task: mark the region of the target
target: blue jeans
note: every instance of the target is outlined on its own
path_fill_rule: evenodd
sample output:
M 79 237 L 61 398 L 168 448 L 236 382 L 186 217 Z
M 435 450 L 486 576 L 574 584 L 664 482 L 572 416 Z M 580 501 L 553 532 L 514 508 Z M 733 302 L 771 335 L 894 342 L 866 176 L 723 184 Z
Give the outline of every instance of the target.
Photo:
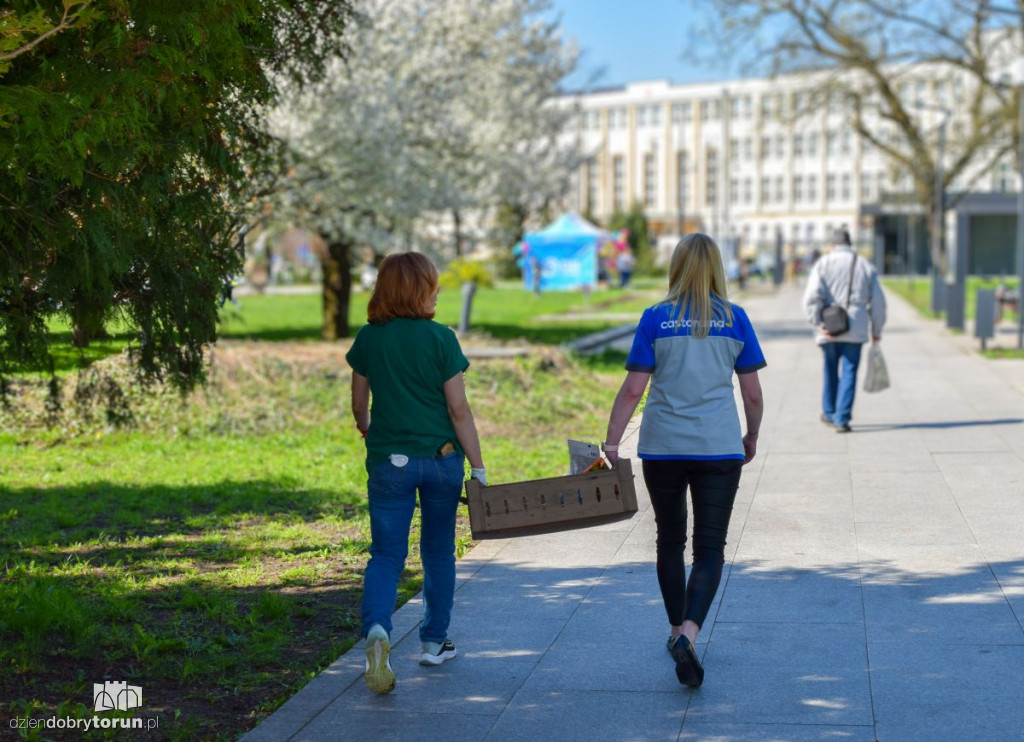
M 421 514 L 420 546 L 424 577 L 425 615 L 419 631 L 421 641 L 443 642 L 447 635 L 454 598 L 455 574 L 455 534 L 456 512 L 464 480 L 464 456 L 451 454 L 442 458 L 410 458 L 405 466 L 395 466 L 389 459 L 369 471 L 368 494 L 372 538 L 370 550 L 371 557 L 365 571 L 362 609 L 363 637 L 373 624 L 379 624 L 390 634 L 393 627 L 391 618 L 396 604 L 398 583 L 407 559 L 410 530 L 418 489 Z
M 862 347 L 861 343 L 832 342 L 821 344 L 824 362 L 824 380 L 822 406 L 824 414 L 838 426 L 847 424 L 851 421 L 856 388 L 856 380 Z

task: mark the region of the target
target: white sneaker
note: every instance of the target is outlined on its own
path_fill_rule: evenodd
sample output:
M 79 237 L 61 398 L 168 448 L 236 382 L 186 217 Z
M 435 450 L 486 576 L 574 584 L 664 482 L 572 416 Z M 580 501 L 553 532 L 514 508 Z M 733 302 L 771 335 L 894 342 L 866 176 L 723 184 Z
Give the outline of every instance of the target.
M 448 637 L 443 643 L 431 642 L 421 642 L 421 648 L 422 652 L 419 665 L 427 666 L 435 666 L 457 657 L 457 652 L 454 642 Z
M 386 694 L 394 689 L 396 682 L 390 662 L 390 642 L 387 634 L 382 627 L 374 626 L 367 635 L 366 644 L 366 660 L 365 681 L 368 688 L 372 691 L 379 694 Z

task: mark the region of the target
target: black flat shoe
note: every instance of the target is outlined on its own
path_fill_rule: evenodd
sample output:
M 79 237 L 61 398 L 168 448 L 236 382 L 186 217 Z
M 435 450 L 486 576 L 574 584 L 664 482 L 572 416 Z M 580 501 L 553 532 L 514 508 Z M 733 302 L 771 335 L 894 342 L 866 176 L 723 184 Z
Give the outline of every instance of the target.
M 682 684 L 691 687 L 698 687 L 702 684 L 704 677 L 704 670 L 696 653 L 690 641 L 684 636 L 679 636 L 672 648 L 671 653 L 675 662 L 675 669 L 678 681 Z

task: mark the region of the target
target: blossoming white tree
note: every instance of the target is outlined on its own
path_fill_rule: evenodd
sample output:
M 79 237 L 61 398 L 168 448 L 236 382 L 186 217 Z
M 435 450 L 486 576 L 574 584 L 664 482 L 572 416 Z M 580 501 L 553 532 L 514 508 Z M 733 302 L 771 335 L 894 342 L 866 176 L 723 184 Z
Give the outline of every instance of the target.
M 466 213 L 488 214 L 504 203 L 521 204 L 525 210 L 534 209 L 563 193 L 576 163 L 576 152 L 558 143 L 573 111 L 550 103 L 559 95 L 559 83 L 575 67 L 577 51 L 562 40 L 557 25 L 541 16 L 550 9 L 546 0 L 399 0 L 366 0 L 359 4 L 363 22 L 351 28 L 350 55 L 338 61 L 329 82 L 315 92 L 297 96 L 270 116 L 275 132 L 292 147 L 296 162 L 274 207 L 317 232 L 328 246 L 324 259 L 324 338 L 331 339 L 347 336 L 351 249 L 362 243 L 378 253 L 415 244 L 424 225 L 448 214 L 454 226 L 453 253 L 464 253 L 463 224 Z

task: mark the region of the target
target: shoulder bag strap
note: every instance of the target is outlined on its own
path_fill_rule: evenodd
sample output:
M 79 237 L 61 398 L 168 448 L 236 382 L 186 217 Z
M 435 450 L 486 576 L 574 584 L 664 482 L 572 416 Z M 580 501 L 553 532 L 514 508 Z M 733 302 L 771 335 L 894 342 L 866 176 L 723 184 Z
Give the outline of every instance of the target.
M 853 254 L 853 259 L 851 263 L 851 267 L 848 288 L 846 297 L 845 308 L 849 310 L 852 289 L 852 285 L 854 280 L 856 264 L 858 257 L 855 251 Z

